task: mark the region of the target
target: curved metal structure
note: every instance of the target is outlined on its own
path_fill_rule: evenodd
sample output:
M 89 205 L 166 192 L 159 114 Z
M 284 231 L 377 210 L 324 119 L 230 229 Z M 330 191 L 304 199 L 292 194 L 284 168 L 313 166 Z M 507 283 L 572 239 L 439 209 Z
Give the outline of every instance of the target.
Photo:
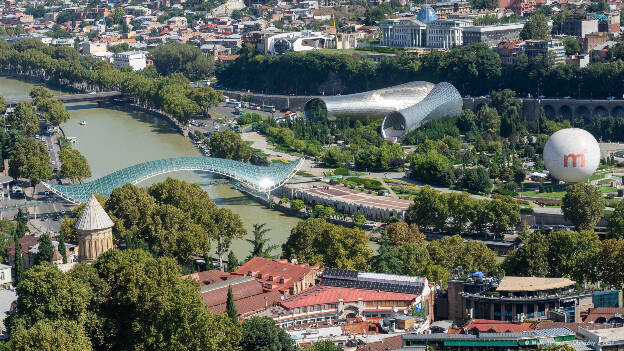
M 127 183 L 135 184 L 158 175 L 178 171 L 204 171 L 214 173 L 237 181 L 257 191 L 269 192 L 283 185 L 299 170 L 303 163 L 304 158 L 285 164 L 276 164 L 269 166 L 258 166 L 232 160 L 200 156 L 196 157 L 189 157 L 171 158 L 145 162 L 116 171 L 105 176 L 85 183 L 72 185 L 61 185 L 42 182 L 45 187 L 60 197 L 72 203 L 86 202 L 91 193 L 109 196 L 114 189 L 122 186 Z
M 332 96 L 312 99 L 305 104 L 305 116 L 314 116 L 332 121 L 341 118 L 370 119 L 383 119 L 382 128 L 382 134 L 384 138 L 398 138 L 403 136 L 423 122 L 449 115 L 460 115 L 463 105 L 463 99 L 455 87 L 449 83 L 445 82 L 437 84 L 421 81 L 416 81 L 392 87 L 365 92 L 342 96 Z

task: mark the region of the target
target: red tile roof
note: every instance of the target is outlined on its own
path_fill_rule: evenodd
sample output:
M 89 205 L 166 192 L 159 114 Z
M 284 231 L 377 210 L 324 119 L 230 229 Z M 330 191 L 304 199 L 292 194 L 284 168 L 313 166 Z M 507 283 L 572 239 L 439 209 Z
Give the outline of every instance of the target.
M 252 280 L 247 282 L 231 285 L 233 295 L 235 300 L 246 298 L 252 296 L 261 294 L 265 292 L 260 283 L 254 280 Z M 209 291 L 201 294 L 202 300 L 207 307 L 215 306 L 221 304 L 225 304 L 228 292 L 228 286 L 222 288 Z
M 39 239 L 38 237 L 30 235 L 25 235 L 19 240 L 20 243 L 20 247 L 22 255 L 27 255 L 29 251 L 30 248 L 38 243 Z M 8 246 L 7 251 L 8 255 L 9 255 L 13 256 L 15 251 L 15 244 L 13 240 L 11 240 L 11 244 Z
M 310 272 L 318 270 L 319 266 L 311 266 L 308 264 L 296 264 L 292 263 L 287 260 L 272 260 L 260 257 L 254 257 L 241 266 L 234 274 L 245 276 L 252 276 L 259 281 L 265 284 L 265 286 L 282 291 L 288 290 L 294 286 L 294 282 L 301 280 Z
M 252 315 L 265 309 L 265 302 L 270 307 L 276 305 L 280 300 L 282 295 L 276 291 L 270 291 L 264 293 L 239 299 L 235 299 L 235 303 L 238 315 L 243 318 Z M 223 313 L 226 309 L 226 303 L 224 302 L 220 304 L 208 307 L 209 310 L 214 313 Z
M 516 323 L 504 321 L 481 319 L 473 319 L 466 325 L 462 329 L 469 332 L 476 329 L 480 332 L 494 332 L 499 333 L 510 332 L 515 333 L 527 331 L 536 329 L 533 323 Z
M 370 343 L 364 345 L 360 345 L 357 347 L 357 351 L 376 351 L 397 350 L 402 348 L 402 335 L 398 335 L 382 339 L 381 341 Z
M 209 271 L 204 271 L 190 274 L 183 277 L 184 278 L 190 278 L 198 281 L 202 285 L 206 285 L 224 281 L 232 278 L 230 273 L 225 272 L 217 270 L 207 270 Z
M 345 302 L 357 302 L 360 298 L 364 301 L 413 301 L 418 295 L 410 294 L 389 292 L 372 290 L 358 289 L 317 285 L 306 290 L 297 295 L 287 299 L 281 303 L 282 306 L 289 309 L 313 305 L 336 304 L 340 298 Z

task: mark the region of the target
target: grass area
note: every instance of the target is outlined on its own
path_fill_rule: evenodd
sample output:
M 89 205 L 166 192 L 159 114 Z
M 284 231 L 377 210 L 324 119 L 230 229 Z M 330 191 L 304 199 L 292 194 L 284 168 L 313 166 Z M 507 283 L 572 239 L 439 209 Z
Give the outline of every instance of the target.
M 618 190 L 614 187 L 604 186 L 603 187 L 599 187 L 598 190 L 602 193 L 608 193 L 615 192 Z
M 565 191 L 557 192 L 549 192 L 551 193 L 546 192 L 540 193 L 537 191 L 526 191 L 518 193 L 521 196 L 534 197 L 538 198 L 555 199 L 561 199 L 566 193 Z

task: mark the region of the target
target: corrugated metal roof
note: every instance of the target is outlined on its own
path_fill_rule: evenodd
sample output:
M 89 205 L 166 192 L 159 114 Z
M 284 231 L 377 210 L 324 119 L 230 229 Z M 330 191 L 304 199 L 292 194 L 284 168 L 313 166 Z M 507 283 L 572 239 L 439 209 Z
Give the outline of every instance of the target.
M 93 193 L 92 193 L 89 198 L 83 211 L 76 224 L 76 230 L 98 230 L 105 229 L 113 227 L 114 224 L 110 217 L 107 214 L 98 201 Z

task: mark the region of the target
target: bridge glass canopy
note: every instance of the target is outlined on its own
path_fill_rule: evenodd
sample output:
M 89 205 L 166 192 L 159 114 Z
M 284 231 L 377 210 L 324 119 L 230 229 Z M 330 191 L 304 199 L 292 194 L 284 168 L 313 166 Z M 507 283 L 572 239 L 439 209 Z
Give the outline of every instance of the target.
M 178 171 L 204 171 L 214 173 L 234 180 L 256 191 L 269 192 L 281 186 L 293 176 L 303 163 L 303 159 L 287 163 L 279 163 L 268 166 L 259 166 L 232 160 L 199 156 L 197 157 L 187 157 L 171 158 L 145 162 L 116 171 L 105 176 L 82 184 L 66 185 L 52 184 L 46 182 L 42 183 L 52 192 L 66 200 L 75 203 L 86 202 L 91 193 L 109 196 L 114 189 L 122 186 L 127 183 L 135 184 L 160 174 Z

